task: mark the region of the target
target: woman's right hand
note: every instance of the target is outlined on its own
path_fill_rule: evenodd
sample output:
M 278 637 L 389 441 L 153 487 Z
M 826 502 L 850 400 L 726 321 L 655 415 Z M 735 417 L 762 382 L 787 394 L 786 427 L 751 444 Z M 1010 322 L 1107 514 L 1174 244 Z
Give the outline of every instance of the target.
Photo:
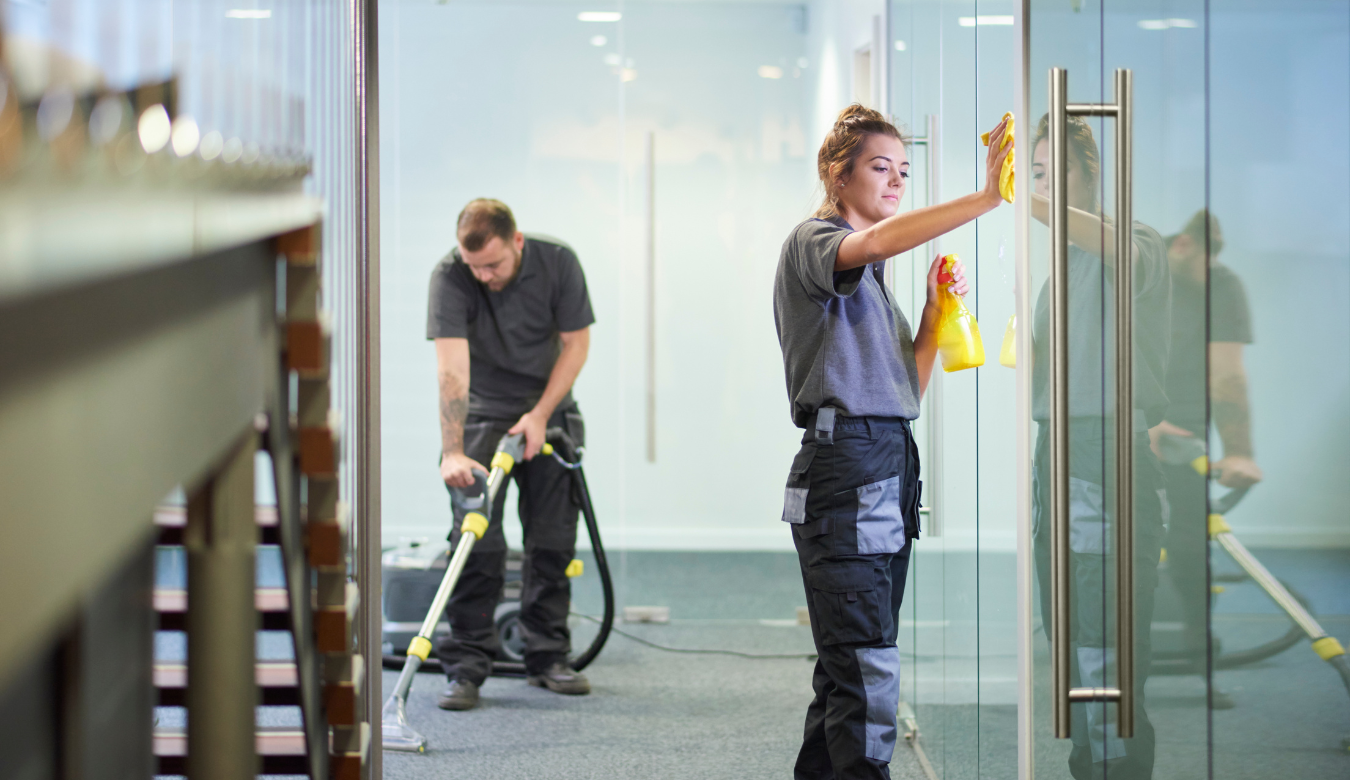
M 1003 147 L 1002 140 L 1006 131 L 1007 120 L 1003 119 L 990 133 L 990 139 L 986 159 L 986 178 L 984 188 L 981 194 L 992 202 L 994 206 L 1002 202 L 999 184 L 1004 161 L 1013 148 L 1013 144 Z
M 944 264 L 945 255 L 938 255 L 930 266 L 927 276 L 927 305 L 936 306 L 938 302 L 938 292 L 940 284 L 938 278 Z M 965 266 L 958 258 L 954 263 L 951 272 L 952 279 L 950 284 L 949 291 L 958 296 L 963 297 L 969 292 L 969 284 L 965 274 Z

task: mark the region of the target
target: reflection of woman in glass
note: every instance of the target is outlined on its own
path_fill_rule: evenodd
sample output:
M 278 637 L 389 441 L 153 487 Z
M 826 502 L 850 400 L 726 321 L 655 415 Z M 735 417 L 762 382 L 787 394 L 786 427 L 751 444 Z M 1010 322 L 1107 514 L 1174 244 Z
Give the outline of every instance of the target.
M 1099 152 L 1090 126 L 1079 117 L 1068 117 L 1068 278 L 1070 493 L 1071 686 L 1078 687 L 1112 687 L 1115 681 L 1114 504 L 1115 401 L 1114 309 L 1115 225 L 1102 217 L 1098 193 L 1101 185 Z M 1143 705 L 1143 690 L 1150 663 L 1150 627 L 1167 504 L 1158 462 L 1149 447 L 1147 429 L 1162 420 L 1168 404 L 1164 389 L 1169 335 L 1170 281 L 1165 245 L 1155 230 L 1136 222 L 1132 227 L 1134 275 L 1134 473 L 1135 733 L 1131 740 L 1117 737 L 1114 705 L 1091 703 L 1073 705 L 1071 771 L 1075 778 L 1101 778 L 1105 764 L 1112 778 L 1151 778 L 1154 755 L 1154 730 Z M 1040 423 L 1034 462 L 1033 535 L 1043 623 L 1048 635 L 1050 619 L 1050 488 L 1049 285 L 1038 296 L 1034 317 L 1033 418 Z M 1048 222 L 1048 119 L 1041 118 L 1033 145 L 1033 217 Z
M 1005 125 L 994 128 L 986 161 L 985 189 L 944 204 L 897 214 L 909 170 L 901 133 L 878 112 L 854 104 L 842 112 L 818 153 L 818 172 L 827 196 L 814 218 L 799 224 L 784 243 L 774 285 L 774 306 L 794 424 L 806 430 L 802 446 L 791 467 L 782 519 L 792 527 L 804 581 L 818 659 L 813 678 L 815 697 L 807 712 L 804 737 L 794 774 L 797 780 L 887 778 L 895 743 L 899 685 L 897 622 L 911 545 L 918 534 L 919 462 L 908 422 L 918 416 L 920 397 L 934 366 L 938 262 L 929 267 L 926 304 L 915 336 L 882 280 L 885 261 L 986 214 L 1000 204 L 999 173 L 1008 151 L 1000 148 Z M 960 263 L 953 270 L 952 291 L 964 296 L 967 286 Z

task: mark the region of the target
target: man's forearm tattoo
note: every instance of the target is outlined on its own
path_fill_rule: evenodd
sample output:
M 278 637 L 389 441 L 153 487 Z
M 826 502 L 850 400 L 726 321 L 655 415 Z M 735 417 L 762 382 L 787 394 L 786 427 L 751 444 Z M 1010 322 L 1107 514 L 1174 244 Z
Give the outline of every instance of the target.
M 1212 418 L 1223 445 L 1225 456 L 1251 457 L 1253 453 L 1251 440 L 1249 404 L 1245 376 L 1225 377 L 1216 383 L 1212 390 L 1211 412 Z
M 469 403 L 467 392 L 452 378 L 443 376 L 441 380 L 440 395 L 441 399 L 440 412 L 443 447 L 443 452 L 456 453 L 463 451 L 463 431 Z

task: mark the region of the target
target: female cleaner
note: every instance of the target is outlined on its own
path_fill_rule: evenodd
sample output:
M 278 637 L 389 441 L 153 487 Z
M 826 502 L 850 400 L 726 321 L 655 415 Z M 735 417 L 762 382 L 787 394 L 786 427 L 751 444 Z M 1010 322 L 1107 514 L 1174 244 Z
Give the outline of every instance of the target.
M 984 189 L 944 204 L 896 214 L 909 172 L 904 136 L 878 112 L 854 104 L 841 113 L 818 153 L 818 173 L 826 195 L 814 217 L 796 226 L 784 243 L 775 279 L 774 306 L 793 423 L 806 431 L 787 482 L 783 519 L 791 525 L 800 563 L 818 658 L 813 679 L 815 696 L 806 714 L 804 739 L 795 767 L 796 779 L 887 778 L 896 738 L 899 689 L 898 619 L 912 539 L 918 538 L 919 462 L 910 429 L 936 356 L 938 260 L 927 271 L 927 298 L 916 336 L 882 280 L 885 262 L 973 220 L 1002 204 L 998 177 L 1011 145 L 1002 149 L 1003 122 L 991 132 Z M 963 296 L 968 289 L 962 264 L 954 267 L 951 291 Z

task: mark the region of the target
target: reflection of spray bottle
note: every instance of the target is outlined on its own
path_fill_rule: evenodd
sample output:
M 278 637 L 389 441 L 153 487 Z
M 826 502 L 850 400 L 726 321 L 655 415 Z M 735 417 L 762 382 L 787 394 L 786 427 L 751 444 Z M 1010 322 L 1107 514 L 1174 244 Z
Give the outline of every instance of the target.
M 999 359 L 1000 364 L 1006 367 L 1012 368 L 1016 368 L 1016 314 L 1011 315 L 1006 328 L 1000 352 Z
M 951 270 L 956 260 L 956 255 L 946 255 L 937 277 L 939 287 L 939 321 L 937 331 L 938 346 L 945 372 L 952 372 L 984 365 L 985 355 L 976 320 L 964 303 L 963 299 L 950 291 L 952 280 Z

